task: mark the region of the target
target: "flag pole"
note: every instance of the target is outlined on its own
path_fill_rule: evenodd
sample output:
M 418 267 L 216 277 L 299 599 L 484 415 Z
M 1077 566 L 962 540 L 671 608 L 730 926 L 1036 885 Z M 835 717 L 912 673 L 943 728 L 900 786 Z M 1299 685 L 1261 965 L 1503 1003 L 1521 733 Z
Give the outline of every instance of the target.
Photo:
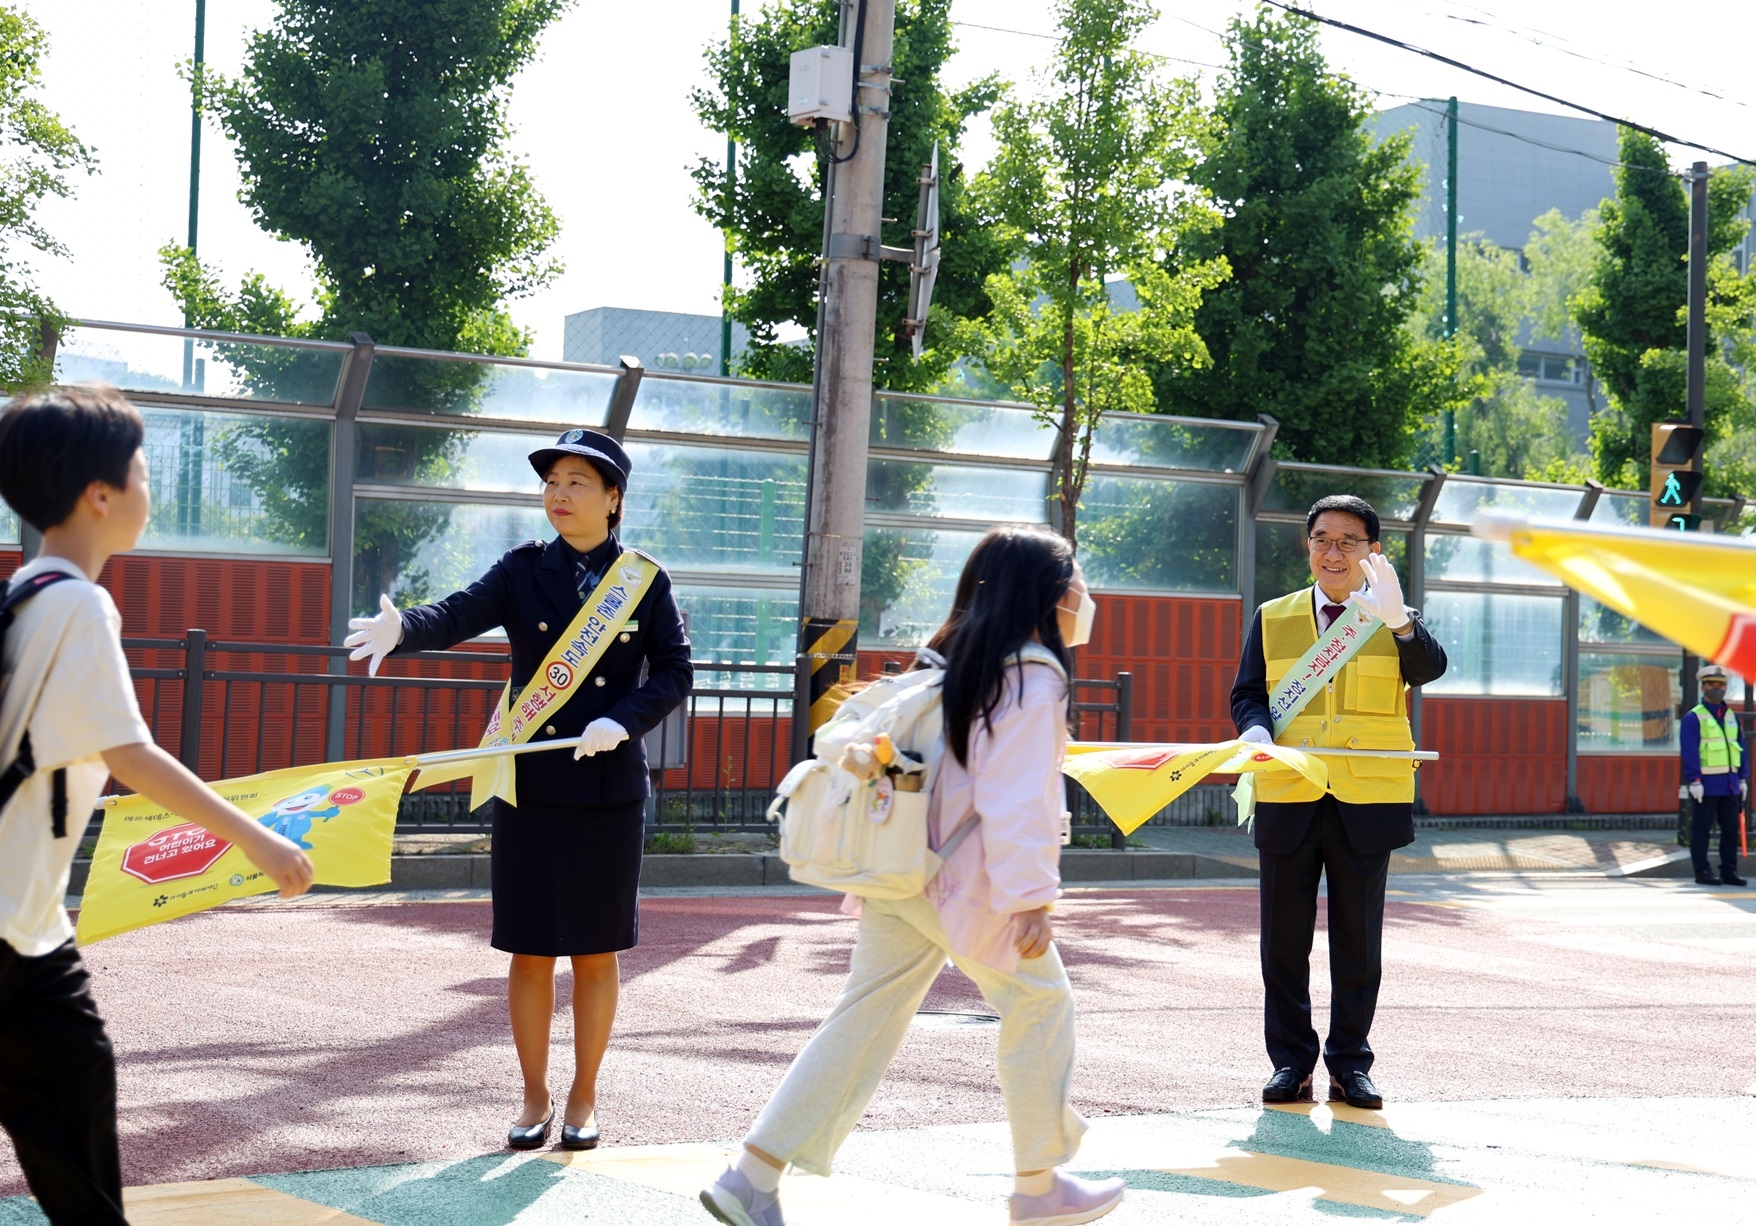
M 1437 751 L 1407 751 L 1296 746 L 1281 746 L 1310 756 L 1335 757 L 1374 758 L 1427 762 L 1440 760 Z M 1092 741 L 1079 741 L 1071 743 L 1070 748 L 1099 751 L 1116 750 L 1187 749 L 1210 747 L 1205 743 L 1098 742 Z M 1254 742 L 1239 742 L 1240 750 L 1247 750 Z

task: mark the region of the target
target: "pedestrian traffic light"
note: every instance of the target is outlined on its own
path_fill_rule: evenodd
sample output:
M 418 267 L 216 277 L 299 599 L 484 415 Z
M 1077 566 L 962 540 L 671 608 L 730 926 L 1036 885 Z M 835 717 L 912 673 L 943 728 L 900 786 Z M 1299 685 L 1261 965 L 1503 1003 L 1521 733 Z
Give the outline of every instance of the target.
M 1691 513 L 1704 477 L 1698 466 L 1704 432 L 1701 428 L 1678 422 L 1656 422 L 1651 425 L 1650 505 L 1649 518 L 1652 526 L 1693 530 L 1700 517 Z

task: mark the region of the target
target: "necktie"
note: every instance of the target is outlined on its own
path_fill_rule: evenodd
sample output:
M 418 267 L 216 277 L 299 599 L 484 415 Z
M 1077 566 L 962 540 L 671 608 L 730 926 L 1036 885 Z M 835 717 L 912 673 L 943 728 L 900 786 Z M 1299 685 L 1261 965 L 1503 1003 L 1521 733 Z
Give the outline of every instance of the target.
M 576 577 L 578 584 L 578 595 L 582 605 L 601 580 L 602 572 L 593 570 L 585 558 L 581 557 L 576 562 Z
M 1346 610 L 1344 605 L 1326 603 L 1321 607 L 1326 620 L 1323 629 L 1325 630 L 1334 625 L 1337 620 L 1342 617 Z

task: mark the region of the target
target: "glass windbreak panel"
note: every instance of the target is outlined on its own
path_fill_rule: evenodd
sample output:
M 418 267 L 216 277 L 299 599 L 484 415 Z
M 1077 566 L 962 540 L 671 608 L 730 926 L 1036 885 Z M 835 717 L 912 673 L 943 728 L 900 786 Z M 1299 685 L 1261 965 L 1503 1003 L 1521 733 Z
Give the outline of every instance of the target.
M 809 388 L 784 388 L 647 377 L 640 383 L 630 415 L 629 430 L 791 440 L 805 440 L 811 411 Z
M 911 448 L 952 453 L 1048 461 L 1054 442 L 1054 431 L 1039 424 L 1030 410 L 977 404 L 919 401 L 880 394 L 874 397 L 869 440 L 873 447 Z
M 705 585 L 680 584 L 673 589 L 677 601 L 686 618 L 693 656 L 697 669 L 697 685 L 719 684 L 738 689 L 751 688 L 790 691 L 793 683 L 791 674 L 715 674 L 703 681 L 702 665 L 712 663 L 792 664 L 796 647 L 798 597 L 796 591 L 740 589 Z
M 377 609 L 379 593 L 388 593 L 400 607 L 441 599 L 475 581 L 512 546 L 533 539 L 547 540 L 553 535 L 541 506 L 517 507 L 478 504 L 362 499 L 356 501 L 353 608 L 358 615 L 368 615 Z
M 1621 643 L 1666 644 L 1669 640 L 1586 596 L 1580 595 L 1580 613 L 1579 638 L 1582 643 L 1617 644 Z
M 1678 752 L 1675 707 L 1681 700 L 1680 665 L 1660 657 L 1587 651 L 1579 655 L 1578 749 L 1582 753 L 1648 753 L 1674 756 Z
M 1538 585 L 1560 587 L 1560 581 L 1541 569 L 1514 556 L 1506 543 L 1469 536 L 1429 533 L 1426 539 L 1426 577 L 1428 581 L 1477 582 Z
M 1432 517 L 1434 521 L 1467 525 L 1472 523 L 1478 511 L 1488 509 L 1518 512 L 1553 518 L 1571 518 L 1577 510 L 1584 495 L 1583 489 L 1552 488 L 1519 484 L 1479 482 L 1448 479 L 1440 490 Z
M 547 420 L 595 429 L 605 423 L 618 377 L 607 373 L 380 354 L 374 360 L 362 403 L 363 408 L 481 416 L 505 419 Z
M 1592 511 L 1589 522 L 1614 526 L 1630 526 L 1649 527 L 1650 496 L 1643 494 L 1633 494 L 1606 490 L 1599 498 Z
M 1427 693 L 1509 696 L 1557 696 L 1562 694 L 1562 621 L 1564 605 L 1561 598 L 1518 594 L 1435 591 L 1427 593 L 1423 615 L 1427 626 L 1449 656 L 1447 674 L 1424 688 Z
M 1080 504 L 1079 533 L 1081 559 L 1088 582 L 1094 589 L 1221 592 L 1236 592 L 1238 487 L 1229 485 L 1185 483 L 1094 474 L 1089 478 Z
M 126 391 L 177 392 L 211 397 L 307 404 L 332 404 L 348 349 L 314 349 L 249 342 L 217 342 L 156 334 L 73 327 L 64 333 L 57 349 L 54 376 L 57 383 L 103 381 Z
M 869 513 L 905 514 L 995 522 L 1046 522 L 1048 490 L 1047 473 L 1040 470 L 948 465 L 874 459 L 868 463 L 866 506 Z
M 802 456 L 712 448 L 630 443 L 627 448 L 633 467 L 621 537 L 626 544 L 646 550 L 667 566 L 724 571 L 777 571 L 796 578 L 803 536 L 806 458 Z
M 1256 600 L 1261 603 L 1311 585 L 1314 581 L 1303 524 L 1259 522 L 1257 526 L 1255 567 Z M 1382 551 L 1395 567 L 1407 593 L 1409 584 L 1408 555 L 1409 533 L 1384 531 L 1381 536 Z
M 1340 472 L 1278 464 L 1263 503 L 1263 511 L 1291 512 L 1304 516 L 1315 502 L 1326 496 L 1350 494 L 1365 499 L 1382 519 L 1406 520 L 1414 516 L 1425 481 L 1422 477 Z
M 331 423 L 324 420 L 205 413 L 200 411 L 149 408 L 142 411 L 146 427 L 143 449 L 148 466 L 152 513 L 139 544 L 142 549 L 325 557 L 328 551 Z
M 975 532 L 867 527 L 864 536 L 861 601 L 861 644 L 865 648 L 887 650 L 921 646 L 947 618 L 959 573 L 981 535 Z
M 7 505 L 0 503 L 0 545 L 17 545 L 21 542 L 20 521 L 16 513 Z
M 538 494 L 542 485 L 528 458 L 531 451 L 552 444 L 555 436 L 491 431 L 474 432 L 426 427 L 361 423 L 357 429 L 356 481 L 370 485 L 397 485 Z
M 1116 414 L 1103 417 L 1093 437 L 1092 461 L 1104 464 L 1137 465 L 1221 472 L 1240 472 L 1259 430 L 1172 421 L 1152 414 L 1126 415 Z

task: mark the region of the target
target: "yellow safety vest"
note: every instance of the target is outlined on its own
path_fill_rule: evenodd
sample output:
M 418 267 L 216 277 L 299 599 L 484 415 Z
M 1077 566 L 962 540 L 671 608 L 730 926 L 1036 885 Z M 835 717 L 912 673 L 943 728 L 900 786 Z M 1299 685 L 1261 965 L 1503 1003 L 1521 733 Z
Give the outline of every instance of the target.
M 1275 740 L 1288 747 L 1368 748 L 1406 751 L 1414 749 L 1398 652 L 1392 631 L 1382 624 L 1341 670 L 1341 675 L 1315 695 Z M 1262 606 L 1262 638 L 1268 691 L 1273 692 L 1292 665 L 1318 641 L 1312 589 L 1304 588 Z M 1345 804 L 1411 803 L 1414 795 L 1414 763 L 1403 759 L 1329 758 L 1330 793 Z M 1257 800 L 1264 803 L 1314 802 L 1323 793 L 1295 772 L 1279 771 L 1257 775 Z
M 1705 704 L 1698 704 L 1692 710 L 1698 716 L 1700 740 L 1699 766 L 1702 775 L 1741 774 L 1742 754 L 1739 737 L 1737 716 L 1728 705 L 1723 726 Z

